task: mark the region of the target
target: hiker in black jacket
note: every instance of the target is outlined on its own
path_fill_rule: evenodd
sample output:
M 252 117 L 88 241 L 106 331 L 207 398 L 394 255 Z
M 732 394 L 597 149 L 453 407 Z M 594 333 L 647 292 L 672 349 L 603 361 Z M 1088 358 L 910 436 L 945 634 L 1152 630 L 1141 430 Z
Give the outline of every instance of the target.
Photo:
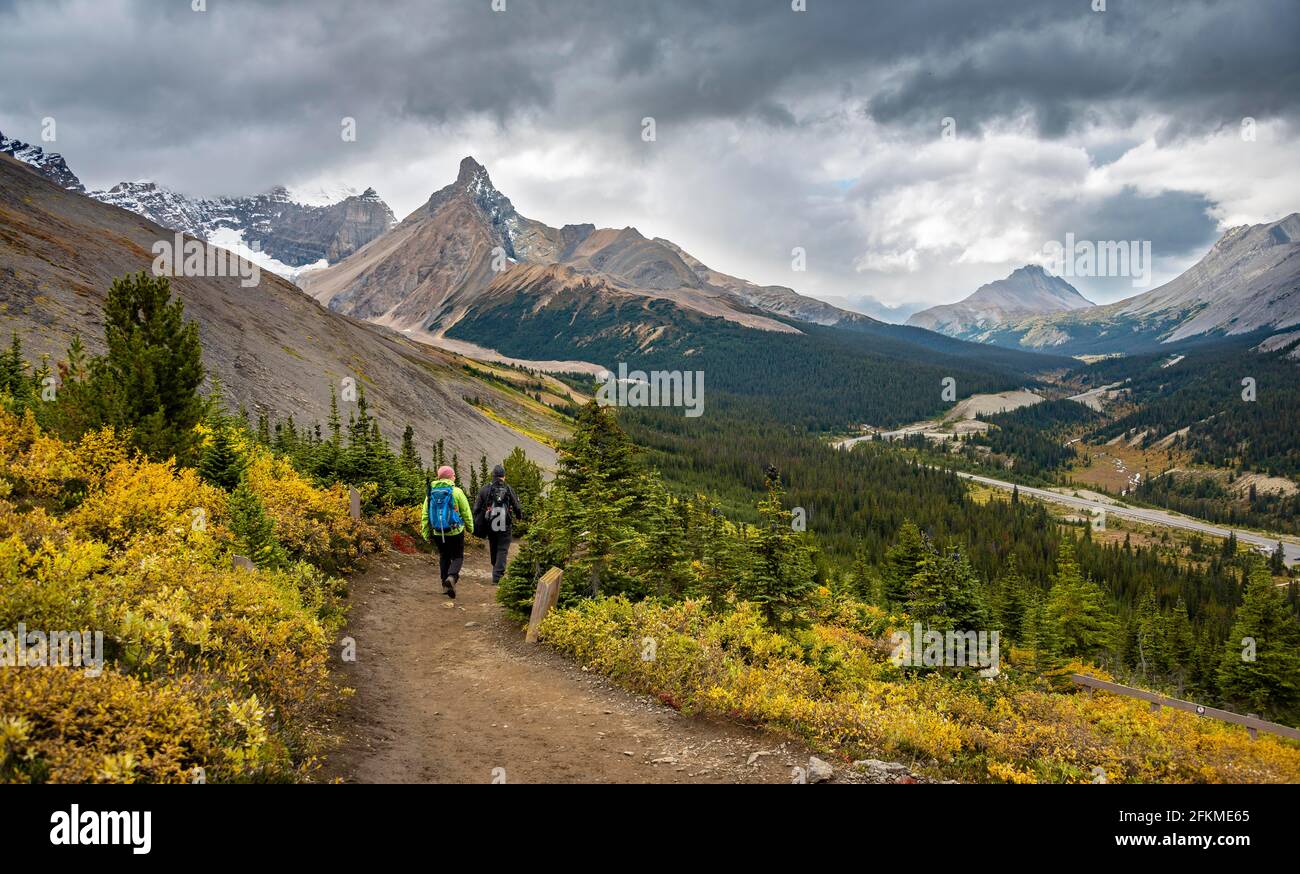
M 473 510 L 475 529 L 485 532 L 488 540 L 493 571 L 493 583 L 497 584 L 505 574 L 514 519 L 523 519 L 522 508 L 515 492 L 505 481 L 506 471 L 502 465 L 497 464 L 492 471 L 493 479 L 479 491 Z M 481 519 L 483 528 L 477 528 Z

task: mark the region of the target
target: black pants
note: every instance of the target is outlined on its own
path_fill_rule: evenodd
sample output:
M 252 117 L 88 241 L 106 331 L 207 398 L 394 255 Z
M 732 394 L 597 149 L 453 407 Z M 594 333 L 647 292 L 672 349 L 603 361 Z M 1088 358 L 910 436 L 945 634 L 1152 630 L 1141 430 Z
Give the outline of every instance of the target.
M 463 562 L 464 546 L 464 531 L 458 534 L 445 536 L 433 535 L 433 542 L 438 552 L 440 561 L 440 579 L 445 582 L 451 575 L 459 576 Z
M 490 553 L 490 557 L 493 568 L 493 583 L 497 584 L 506 572 L 509 549 L 512 540 L 511 531 L 502 532 L 490 531 L 487 536 Z

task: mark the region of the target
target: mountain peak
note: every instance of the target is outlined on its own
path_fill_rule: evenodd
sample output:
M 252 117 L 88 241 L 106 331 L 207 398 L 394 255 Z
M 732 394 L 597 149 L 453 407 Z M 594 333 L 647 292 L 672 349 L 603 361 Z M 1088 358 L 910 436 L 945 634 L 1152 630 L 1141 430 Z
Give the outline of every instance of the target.
M 1035 264 L 1028 264 L 1015 269 L 1009 277 L 1018 275 L 1025 276 L 1047 276 L 1046 270 L 1041 265 Z
M 10 138 L 0 132 L 0 153 L 8 154 L 15 159 L 28 165 L 40 174 L 54 182 L 64 189 L 84 193 L 84 187 L 78 178 L 67 166 L 60 153 L 47 152 L 41 147 Z
M 491 182 L 486 168 L 478 162 L 471 156 L 467 156 L 460 161 L 457 185 L 466 186 L 478 183 L 491 187 Z
M 983 285 L 959 302 L 930 308 L 914 314 L 907 319 L 907 324 L 965 339 L 980 339 L 984 333 L 1016 319 L 1091 307 L 1091 303 L 1063 278 L 1049 274 L 1041 265 L 1029 264 L 1015 269 L 1007 277 Z

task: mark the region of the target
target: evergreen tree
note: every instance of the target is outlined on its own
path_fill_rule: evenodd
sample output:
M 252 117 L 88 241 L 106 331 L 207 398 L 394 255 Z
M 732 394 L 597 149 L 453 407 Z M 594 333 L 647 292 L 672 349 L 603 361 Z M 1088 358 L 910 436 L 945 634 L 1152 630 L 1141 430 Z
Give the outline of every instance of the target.
M 815 584 L 813 555 L 815 550 L 808 541 L 805 533 L 793 531 L 792 514 L 783 504 L 784 491 L 778 470 L 770 466 L 766 474 L 767 496 L 759 505 L 760 523 L 752 531 L 750 568 L 737 592 L 740 596 L 759 605 L 768 621 L 778 627 L 802 623 L 801 608 Z
M 198 469 L 199 476 L 208 483 L 231 492 L 240 484 L 244 467 L 243 461 L 236 450 L 228 429 L 224 424 L 218 424 L 206 446 L 202 448 Z
M 851 591 L 857 597 L 869 603 L 880 604 L 883 598 L 883 594 L 880 579 L 873 569 L 869 554 L 865 548 L 859 548 L 855 554 L 850 574 L 851 578 Z
M 1061 656 L 1061 641 L 1054 623 L 1048 614 L 1047 599 L 1040 593 L 1034 592 L 1027 608 L 1025 622 L 1025 643 L 1032 652 L 1031 668 L 1035 674 L 1044 679 L 1051 688 L 1064 688 L 1067 682 L 1064 670 L 1065 661 Z
M 514 490 L 523 510 L 524 518 L 515 523 L 514 530 L 522 536 L 526 536 L 529 531 L 532 516 L 536 513 L 542 493 L 544 482 L 542 472 L 539 466 L 528 458 L 522 448 L 516 446 L 505 460 L 503 464 L 507 474 L 507 480 Z
M 1003 631 L 1016 641 L 1023 640 L 1026 613 L 1030 600 L 1028 585 L 1020 571 L 1017 555 L 1012 551 L 1008 556 L 1006 568 L 998 583 L 999 601 L 999 618 Z
M 950 630 L 973 631 L 987 630 L 989 623 L 989 613 L 980 590 L 980 581 L 969 563 L 954 544 L 944 554 L 932 549 L 927 551 L 909 585 L 907 605 L 908 615 L 931 629 L 946 631 Z
M 899 530 L 896 541 L 885 554 L 883 575 L 884 599 L 888 606 L 901 606 L 907 602 L 912 578 L 920 569 L 922 563 L 929 552 L 929 546 L 919 527 L 910 520 L 906 520 Z
M 423 462 L 416 449 L 414 439 L 414 431 L 412 426 L 408 424 L 404 429 L 400 453 L 400 461 L 404 468 L 414 473 L 423 473 Z
M 1232 558 L 1237 554 L 1238 548 L 1238 542 L 1235 531 L 1230 531 L 1229 537 L 1223 541 L 1222 554 L 1225 558 Z
M 1136 644 L 1136 662 L 1141 675 L 1163 674 L 1169 670 L 1171 654 L 1169 650 L 1170 637 L 1167 619 L 1159 610 L 1154 589 L 1148 589 L 1139 606 L 1135 620 Z
M 231 529 L 242 552 L 259 567 L 271 569 L 283 566 L 286 562 L 285 554 L 274 533 L 274 522 L 266 514 L 261 501 L 248 485 L 246 480 L 241 480 L 229 497 L 229 509 L 231 520 Z
M 197 324 L 185 321 L 182 302 L 172 298 L 169 280 L 143 272 L 114 280 L 107 297 L 104 310 L 107 354 L 95 362 L 93 381 L 103 423 L 130 429 L 134 445 L 153 459 L 176 458 L 183 463 L 189 463 L 197 444 L 194 428 L 205 415 L 205 400 L 197 393 L 204 376 Z
M 1046 620 L 1051 624 L 1060 643 L 1060 651 L 1062 655 L 1085 658 L 1093 658 L 1111 644 L 1115 628 L 1115 621 L 1108 611 L 1104 592 L 1090 580 L 1084 578 L 1077 562 L 1073 540 L 1067 537 L 1062 540 L 1055 574 L 1045 610 Z
M 1261 560 L 1253 556 L 1250 561 L 1250 574 L 1244 600 L 1238 611 L 1226 644 L 1218 673 L 1221 695 L 1234 707 L 1259 714 L 1288 714 L 1300 701 L 1300 625 L 1285 603 L 1284 597 Z M 1253 640 L 1253 661 L 1250 645 Z

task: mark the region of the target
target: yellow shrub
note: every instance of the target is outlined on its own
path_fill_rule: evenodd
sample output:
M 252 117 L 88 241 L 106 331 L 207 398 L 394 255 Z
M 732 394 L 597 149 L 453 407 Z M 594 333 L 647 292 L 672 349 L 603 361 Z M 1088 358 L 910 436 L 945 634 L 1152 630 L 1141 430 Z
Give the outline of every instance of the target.
M 89 434 L 72 447 L 40 433 L 33 421 L 0 412 L 0 479 L 13 499 L 0 499 L 0 630 L 24 624 L 29 631 L 96 631 L 102 633 L 105 667 L 97 678 L 66 667 L 0 667 L 0 781 L 176 782 L 193 779 L 196 766 L 208 781 L 295 780 L 308 774 L 325 738 L 327 720 L 344 694 L 329 676 L 328 651 L 342 623 L 344 584 L 302 561 L 276 571 L 232 569 L 227 494 L 200 481 L 194 471 L 132 455 L 110 430 Z M 368 529 L 348 518 L 346 490 L 318 490 L 281 461 L 260 450 L 253 472 L 268 514 L 292 548 L 330 567 L 369 549 Z M 58 513 L 70 481 L 86 491 L 72 511 Z
M 225 515 L 227 499 L 224 492 L 203 482 L 192 468 L 177 470 L 173 462 L 153 462 L 140 458 L 117 463 L 104 474 L 101 489 L 92 492 L 67 518 L 68 527 L 75 532 L 102 540 L 115 547 L 125 546 L 133 538 L 151 535 L 163 535 L 183 541 L 212 539 L 207 531 L 209 519 Z
M 249 486 L 262 502 L 267 514 L 274 520 L 276 537 L 290 555 L 333 570 L 344 571 L 352 569 L 364 553 L 378 547 L 378 536 L 368 525 L 350 518 L 348 487 L 340 485 L 322 489 L 315 486 L 295 470 L 286 458 L 274 455 L 262 447 L 251 448 L 246 474 Z
M 740 719 L 801 736 L 816 747 L 845 759 L 869 756 L 899 759 L 940 776 L 1008 782 L 1091 782 L 1102 771 L 1108 782 L 1300 782 L 1300 745 L 1264 736 L 1252 743 L 1244 730 L 1168 709 L 1153 715 L 1145 703 L 1110 695 L 1064 694 L 1040 691 L 1022 674 L 987 680 L 938 672 L 910 673 L 887 663 L 888 649 L 870 634 L 883 633 L 896 619 L 851 602 L 836 607 L 823 591 L 813 612 L 820 621 L 787 637 L 769 630 L 752 604 L 716 617 L 695 602 L 664 606 L 651 602 L 631 603 L 619 598 L 589 600 L 573 608 L 553 611 L 542 625 L 543 640 L 589 666 L 675 706 Z M 655 640 L 654 659 L 643 658 L 645 639 Z

